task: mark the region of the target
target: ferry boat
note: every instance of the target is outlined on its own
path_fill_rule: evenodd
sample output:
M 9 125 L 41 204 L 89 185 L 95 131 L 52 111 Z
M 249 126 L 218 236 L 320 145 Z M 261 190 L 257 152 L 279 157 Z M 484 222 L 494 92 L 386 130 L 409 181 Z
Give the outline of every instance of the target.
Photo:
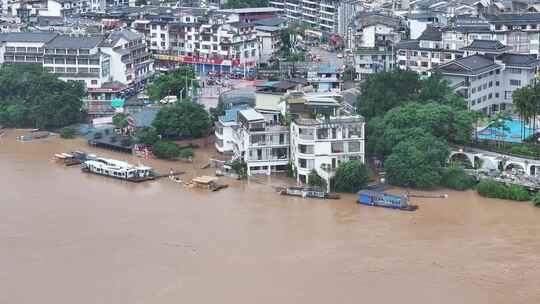
M 319 190 L 313 188 L 301 187 L 286 187 L 278 189 L 281 195 L 298 196 L 305 198 L 310 198 L 331 199 L 339 199 L 339 195 L 337 194 Z
M 99 158 L 88 160 L 82 163 L 82 171 L 107 176 L 129 181 L 138 182 L 155 179 L 156 175 L 151 167 L 141 165 L 135 166 L 125 162 L 111 159 Z
M 387 194 L 387 193 L 369 190 L 362 190 L 357 194 L 359 194 L 358 203 L 364 205 L 382 207 L 386 208 L 397 209 L 405 211 L 415 211 L 419 206 L 413 205 L 408 204 L 408 198 L 404 196 L 394 195 Z

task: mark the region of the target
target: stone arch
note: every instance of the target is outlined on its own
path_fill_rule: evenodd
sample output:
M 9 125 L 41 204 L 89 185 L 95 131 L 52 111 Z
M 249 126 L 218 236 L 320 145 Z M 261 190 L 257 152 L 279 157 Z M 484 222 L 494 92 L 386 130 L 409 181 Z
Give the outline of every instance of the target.
M 510 161 L 506 163 L 504 167 L 504 170 L 509 170 L 515 168 L 524 172 L 525 173 L 527 173 L 527 165 L 520 162 Z
M 449 163 L 452 164 L 459 164 L 464 166 L 465 168 L 470 169 L 474 168 L 475 160 L 475 158 L 471 155 L 467 153 L 461 152 L 452 152 L 449 157 Z

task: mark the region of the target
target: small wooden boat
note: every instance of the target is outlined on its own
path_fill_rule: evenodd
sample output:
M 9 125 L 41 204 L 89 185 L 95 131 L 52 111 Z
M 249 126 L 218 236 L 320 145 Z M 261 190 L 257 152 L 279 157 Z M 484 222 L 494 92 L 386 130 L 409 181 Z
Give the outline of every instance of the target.
M 213 191 L 218 191 L 222 189 L 226 189 L 229 185 L 220 183 L 218 178 L 217 177 L 209 176 L 201 176 L 193 179 L 192 180 L 192 184 L 196 187 L 206 189 Z

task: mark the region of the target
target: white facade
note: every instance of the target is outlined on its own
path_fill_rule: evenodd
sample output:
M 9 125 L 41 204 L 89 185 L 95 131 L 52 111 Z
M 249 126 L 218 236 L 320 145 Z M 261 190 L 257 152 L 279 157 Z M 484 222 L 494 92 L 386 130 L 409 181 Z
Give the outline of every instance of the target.
M 359 116 L 343 116 L 341 117 L 331 117 L 327 120 L 323 119 L 295 119 L 291 124 L 291 161 L 294 165 L 297 171 L 297 181 L 305 183 L 309 183 L 309 174 L 314 170 L 325 180 L 328 187 L 330 187 L 330 180 L 335 176 L 335 171 L 340 163 L 352 160 L 359 160 L 365 163 L 365 153 L 364 120 Z

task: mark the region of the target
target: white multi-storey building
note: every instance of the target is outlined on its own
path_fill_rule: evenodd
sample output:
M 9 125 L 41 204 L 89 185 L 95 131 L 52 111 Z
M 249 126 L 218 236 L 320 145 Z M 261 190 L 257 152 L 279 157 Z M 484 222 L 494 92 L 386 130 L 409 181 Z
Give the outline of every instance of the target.
M 308 118 L 298 118 L 293 120 L 291 124 L 291 161 L 294 165 L 297 171 L 297 178 L 299 182 L 305 183 L 309 183 L 309 175 L 314 169 L 325 181 L 329 190 L 330 188 L 330 183 L 335 174 L 335 171 L 340 163 L 354 160 L 365 161 L 365 156 L 364 119 L 360 116 L 340 116 L 314 119 Z
M 273 172 L 285 171 L 289 162 L 289 128 L 281 125 L 277 121 L 268 119 L 262 114 L 251 108 L 237 111 L 237 117 L 238 127 L 233 129 L 233 139 L 234 137 L 233 151 L 236 159 L 241 159 L 247 166 L 247 174 L 270 174 Z

